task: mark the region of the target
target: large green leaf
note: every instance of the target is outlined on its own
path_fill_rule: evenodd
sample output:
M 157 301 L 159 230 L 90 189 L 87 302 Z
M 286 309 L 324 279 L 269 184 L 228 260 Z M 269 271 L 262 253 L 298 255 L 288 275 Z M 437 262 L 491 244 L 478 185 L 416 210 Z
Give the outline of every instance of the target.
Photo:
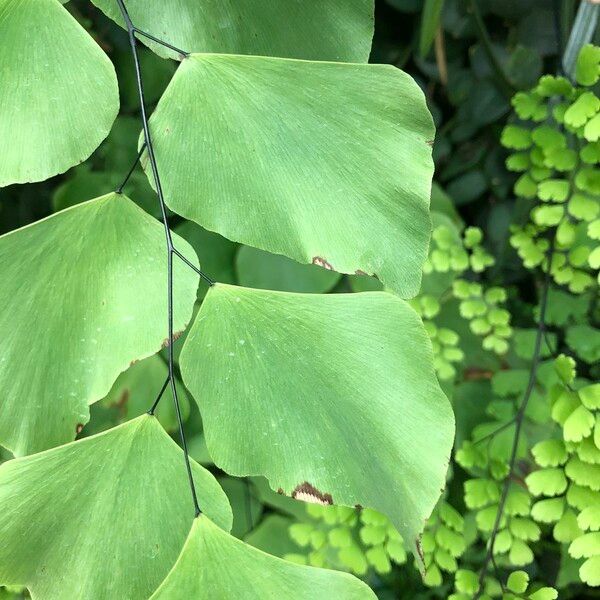
M 376 274 L 388 286 L 406 297 L 417 294 L 431 227 L 428 210 L 433 165 L 430 152 L 435 130 L 421 90 L 408 75 L 391 66 L 326 63 L 255 57 L 212 55 L 194 55 L 183 61 L 150 120 L 166 199 L 174 211 L 227 238 L 308 263 L 316 263 L 340 272 Z
M 311 600 L 315 598 L 325 598 L 349 600 L 373 600 L 377 597 L 366 584 L 348 574 L 329 570 L 297 565 L 267 554 L 235 538 L 218 528 L 204 515 L 195 520 L 180 557 L 166 579 L 152 596 L 150 600 L 181 600 L 270 599 L 285 598 L 295 600 Z
M 108 134 L 119 108 L 119 95 L 115 71 L 109 59 L 89 35 L 57 0 L 0 0 L 0 71 L 2 80 L 0 94 L 0 188 L 9 184 L 43 180 L 62 172 L 86 159 Z
M 175 562 L 192 524 L 194 512 L 181 449 L 170 439 L 154 417 L 145 415 L 104 433 L 31 456 L 10 461 L 0 466 L 0 584 L 27 585 L 34 599 L 47 600 L 76 598 L 145 600 L 165 577 Z M 221 527 L 230 529 L 232 517 L 227 498 L 212 475 L 194 462 L 192 466 L 201 505 L 206 514 Z
M 198 402 L 202 414 L 208 450 L 217 465 L 234 476 L 265 475 L 274 490 L 308 501 L 372 507 L 388 515 L 405 538 L 415 543 L 443 488 L 455 428 L 452 411 L 434 376 L 431 345 L 418 315 L 403 301 L 389 293 L 312 295 L 265 291 L 218 284 L 210 289 L 181 353 L 180 364 L 184 381 Z
M 292 0 L 274 2 L 270 0 L 184 0 L 169 3 L 162 0 L 127 0 L 126 5 L 135 26 L 185 51 L 279 56 L 304 59 L 358 62 L 367 62 L 370 52 L 374 23 L 374 0 Z M 124 23 L 116 0 L 92 0 L 96 5 L 119 24 Z M 180 58 L 178 54 L 139 35 L 139 38 L 162 57 Z
M 0 360 L 0 443 L 18 455 L 48 448 L 74 439 L 78 427 L 86 423 L 89 417 L 88 405 L 106 396 L 118 375 L 133 361 L 156 353 L 167 340 L 166 307 L 167 282 L 164 232 L 161 224 L 124 196 L 109 194 L 58 213 L 48 218 L 0 237 L 0 335 L 3 341 L 3 351 Z M 188 267 L 175 261 L 175 331 L 183 329 L 191 316 L 196 293 L 198 278 Z M 192 263 L 198 264 L 194 252 L 185 241 L 177 237 L 176 244 Z

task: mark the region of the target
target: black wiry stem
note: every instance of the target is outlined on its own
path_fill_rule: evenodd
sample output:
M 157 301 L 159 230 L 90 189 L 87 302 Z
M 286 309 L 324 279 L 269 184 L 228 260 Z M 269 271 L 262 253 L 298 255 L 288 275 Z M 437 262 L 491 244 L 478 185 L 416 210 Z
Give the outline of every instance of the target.
M 143 83 L 137 47 L 136 29 L 133 24 L 125 6 L 123 0 L 116 0 L 125 22 L 130 43 L 135 69 L 145 143 L 146 148 L 159 201 L 164 227 L 167 248 L 168 284 L 168 378 L 173 398 L 188 477 L 196 516 L 201 513 L 197 497 L 183 424 L 179 400 L 175 383 L 173 347 L 174 340 L 173 329 L 173 257 L 175 250 L 170 229 L 168 223 L 167 211 L 159 175 L 148 122 Z M 166 384 L 151 410 L 154 411 L 166 388 Z
M 148 411 L 149 416 L 150 415 L 154 415 L 157 407 L 164 393 L 170 382 L 170 375 L 168 375 L 156 399 L 151 407 Z
M 488 549 L 479 576 L 479 588 L 474 598 L 479 600 L 484 590 L 485 579 L 490 563 L 494 564 L 494 547 L 497 535 L 499 531 L 510 487 L 514 474 L 520 436 L 528 403 L 534 388 L 541 355 L 541 350 L 545 329 L 545 319 L 548 300 L 548 296 L 551 280 L 551 267 L 554 250 L 555 240 L 552 236 L 547 256 L 547 268 L 543 285 L 540 303 L 540 312 L 534 347 L 532 362 L 527 386 L 525 393 L 514 420 L 515 429 L 509 462 L 509 471 L 504 481 L 500 499 L 493 528 L 490 536 Z
M 180 251 L 173 247 L 173 253 L 179 258 L 188 266 L 198 274 L 209 286 L 213 286 L 216 282 L 210 278 L 210 277 L 191 263 Z
M 137 166 L 146 147 L 146 142 L 144 141 L 138 153 L 136 158 L 128 172 L 123 181 L 115 191 L 119 194 L 121 194 L 125 186 L 129 180 L 134 171 Z
M 183 57 L 187 57 L 190 53 L 180 49 L 148 33 L 136 27 L 133 27 L 134 32 L 155 42 L 161 45 L 178 53 Z

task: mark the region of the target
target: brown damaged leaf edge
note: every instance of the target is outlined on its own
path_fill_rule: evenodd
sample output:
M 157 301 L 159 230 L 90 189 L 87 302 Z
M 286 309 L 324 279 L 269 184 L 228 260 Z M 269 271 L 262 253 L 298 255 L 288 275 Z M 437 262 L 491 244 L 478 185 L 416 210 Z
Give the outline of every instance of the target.
M 175 332 L 173 335 L 173 342 L 177 341 L 181 336 L 185 330 L 180 330 L 182 331 Z M 169 341 L 168 337 L 163 340 L 162 344 L 162 348 L 165 348 L 169 346 Z
M 328 261 L 321 257 L 317 256 L 314 256 L 312 260 L 312 264 L 319 266 L 328 270 L 334 270 L 333 267 Z
M 292 498 L 309 503 L 325 505 L 333 505 L 333 499 L 331 494 L 323 493 L 308 482 L 303 482 L 294 489 L 291 495 Z

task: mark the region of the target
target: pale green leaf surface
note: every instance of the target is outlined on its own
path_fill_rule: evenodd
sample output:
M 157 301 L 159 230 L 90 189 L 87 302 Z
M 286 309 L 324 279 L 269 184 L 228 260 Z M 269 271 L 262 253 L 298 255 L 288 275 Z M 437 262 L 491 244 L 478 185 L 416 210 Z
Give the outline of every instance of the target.
M 569 554 L 575 558 L 589 558 L 596 555 L 600 555 L 600 532 L 593 532 L 582 535 L 572 542 L 569 548 Z
M 167 201 L 172 210 L 232 240 L 295 259 L 300 262 L 320 264 L 340 272 L 376 274 L 384 284 L 407 298 L 418 292 L 431 226 L 428 210 L 433 166 L 430 149 L 435 130 L 421 90 L 408 75 L 391 66 L 324 63 L 242 56 L 194 55 L 183 61 L 151 118 L 155 149 Z
M 522 571 L 514 571 L 509 575 L 506 586 L 511 591 L 515 593 L 520 594 L 525 592 L 528 586 L 529 582 L 529 575 Z
M 579 573 L 582 581 L 586 583 L 590 586 L 596 587 L 600 586 L 600 554 L 585 561 L 580 568 Z
M 210 289 L 181 353 L 180 363 L 184 381 L 198 402 L 202 415 L 209 452 L 218 466 L 234 476 L 265 475 L 273 489 L 309 501 L 375 508 L 390 517 L 405 539 L 415 543 L 442 490 L 455 426 L 450 406 L 434 376 L 430 342 L 419 318 L 406 303 L 390 293 L 307 295 L 256 290 L 219 284 Z
M 126 5 L 135 26 L 187 52 L 199 52 L 233 54 L 249 54 L 331 61 L 368 62 L 374 26 L 374 11 L 373 0 L 326 0 L 296 0 L 281 2 L 269 0 L 179 0 L 175 2 L 160 0 L 127 0 Z M 94 4 L 120 25 L 124 24 L 116 0 L 93 0 Z M 181 58 L 177 53 L 140 35 L 140 40 L 162 57 Z
M 171 440 L 154 417 L 144 415 L 123 425 L 89 438 L 27 457 L 10 461 L 0 466 L 0 583 L 27 585 L 34 600 L 61 600 L 75 598 L 146 600 L 166 576 L 178 557 L 194 518 L 194 511 L 181 449 Z M 202 508 L 221 527 L 230 529 L 232 517 L 227 498 L 212 475 L 194 462 L 192 467 Z
M 167 281 L 164 232 L 161 224 L 124 196 L 110 194 L 73 207 L 33 224 L 0 237 L 0 333 L 4 343 L 0 366 L 0 443 L 19 456 L 74 440 L 77 428 L 89 420 L 88 405 L 106 396 L 118 375 L 134 361 L 156 353 L 167 340 L 166 303 Z M 196 294 L 198 277 L 180 261 L 175 261 L 174 318 L 175 331 L 181 331 L 190 319 Z M 176 236 L 176 246 L 197 266 L 197 258 L 187 243 Z
M 118 84 L 114 68 L 108 58 L 92 38 L 56 0 L 0 0 L 0 71 L 2 78 L 0 91 L 0 188 L 10 184 L 43 180 L 62 172 L 86 159 L 108 134 L 118 112 L 119 106 Z
M 267 554 L 231 536 L 212 523 L 206 516 L 202 515 L 194 521 L 191 531 L 180 556 L 167 578 L 152 596 L 150 600 L 175 600 L 204 599 L 209 600 L 289 598 L 295 600 L 311 600 L 315 598 L 338 598 L 346 600 L 374 600 L 377 596 L 363 583 L 349 574 L 328 570 L 298 565 Z

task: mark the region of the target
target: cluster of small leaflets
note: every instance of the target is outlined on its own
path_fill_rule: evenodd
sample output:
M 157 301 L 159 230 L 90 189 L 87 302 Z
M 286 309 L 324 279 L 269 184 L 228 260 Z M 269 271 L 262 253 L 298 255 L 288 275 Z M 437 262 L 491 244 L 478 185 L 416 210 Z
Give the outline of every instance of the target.
M 474 513 L 478 531 L 482 539 L 488 539 L 493 530 L 500 502 L 503 482 L 508 472 L 508 464 L 505 456 L 503 440 L 491 437 L 480 441 L 467 441 L 457 453 L 456 461 L 473 476 L 464 483 L 464 498 L 466 507 Z M 511 567 L 529 565 L 534 557 L 530 544 L 540 539 L 540 527 L 530 518 L 531 502 L 531 495 L 516 482 L 510 485 L 503 513 L 499 525 L 499 529 L 494 542 L 494 555 L 497 563 Z M 508 436 L 512 432 L 507 428 Z
M 600 171 L 600 100 L 591 88 L 600 79 L 600 48 L 590 45 L 583 48 L 578 59 L 575 86 L 566 78 L 544 75 L 532 91 L 516 93 L 512 101 L 519 122 L 505 126 L 501 140 L 503 145 L 513 151 L 506 163 L 509 170 L 520 173 L 513 191 L 529 209 L 527 222 L 512 227 L 511 245 L 516 249 L 526 268 L 542 267 L 548 269 L 557 284 L 567 286 L 572 293 L 582 293 L 595 284 L 600 266 Z
M 472 332 L 483 337 L 483 347 L 500 355 L 505 354 L 509 348 L 508 340 L 512 334 L 512 329 L 510 325 L 510 313 L 501 306 L 507 299 L 506 290 L 498 287 L 492 287 L 484 291 L 483 285 L 475 282 L 469 282 L 463 279 L 457 279 L 453 285 L 454 296 L 460 300 L 460 313 L 462 317 L 470 321 L 469 325 Z
M 460 307 L 462 317 L 470 321 L 471 332 L 483 337 L 484 349 L 500 354 L 505 353 L 508 347 L 506 340 L 512 333 L 510 326 L 510 314 L 500 306 L 506 299 L 506 293 L 498 288 L 485 290 L 481 284 L 469 281 L 462 277 L 478 275 L 494 264 L 494 258 L 482 247 L 483 235 L 480 229 L 475 227 L 467 227 L 462 234 L 451 224 L 440 224 L 434 228 L 429 256 L 424 267 L 425 278 L 422 293 L 409 302 L 423 319 L 427 332 L 431 338 L 434 354 L 434 364 L 438 377 L 445 381 L 454 380 L 457 374 L 457 366 L 464 360 L 464 353 L 460 347 L 460 337 L 456 331 L 445 326 L 438 325 L 435 320 L 442 310 L 444 302 L 457 298 L 461 300 Z M 427 293 L 430 286 L 434 293 Z M 448 293 L 442 293 L 447 288 Z M 435 285 L 430 284 L 435 280 Z
M 289 527 L 290 537 L 301 547 L 306 549 L 306 554 L 289 554 L 285 558 L 301 564 L 345 570 L 363 577 L 371 569 L 380 574 L 390 573 L 393 563 L 404 564 L 407 559 L 404 541 L 387 517 L 376 511 L 369 509 L 356 509 L 340 506 L 325 506 L 313 504 L 306 504 L 306 511 L 309 521 L 295 523 Z
M 556 436 L 539 442 L 531 449 L 538 468 L 526 478 L 527 487 L 535 497 L 539 498 L 532 508 L 531 514 L 537 522 L 553 525 L 552 533 L 555 540 L 563 544 L 569 544 L 568 551 L 573 558 L 581 561 L 579 572 L 581 580 L 591 586 L 600 586 L 600 384 L 594 384 L 576 379 L 575 362 L 572 358 L 561 355 L 555 360 L 555 368 L 559 378 L 550 390 L 549 395 L 552 407 L 551 419 L 561 427 Z
M 494 265 L 494 258 L 482 247 L 483 235 L 481 229 L 474 227 L 466 227 L 461 240 L 447 225 L 439 225 L 433 229 L 430 252 L 423 268 L 425 275 L 434 272 L 442 273 L 453 272 L 460 275 L 469 269 L 476 273 L 481 273 L 488 267 Z
M 554 600 L 558 597 L 558 593 L 554 588 L 529 585 L 529 575 L 523 571 L 515 571 L 509 575 L 504 590 L 496 581 L 490 580 L 484 593 L 480 596 L 481 600 L 488 600 L 493 597 L 505 600 L 514 600 L 518 599 L 529 600 Z M 455 583 L 456 593 L 449 596 L 449 600 L 470 600 L 479 591 L 479 584 L 478 575 L 473 571 L 462 569 L 456 572 Z
M 295 523 L 289 527 L 289 533 L 294 542 L 307 551 L 303 554 L 289 554 L 284 558 L 299 563 L 348 571 L 362 577 L 366 577 L 370 571 L 382 576 L 391 572 L 393 564 L 402 565 L 407 562 L 407 552 L 404 540 L 385 515 L 370 509 L 354 509 L 336 506 L 306 505 L 309 521 Z M 421 548 L 426 571 L 424 582 L 429 587 L 439 586 L 443 580 L 442 572 L 453 573 L 458 569 L 457 559 L 462 556 L 468 545 L 464 534 L 465 523 L 459 512 L 442 499 L 428 521 L 421 539 Z

